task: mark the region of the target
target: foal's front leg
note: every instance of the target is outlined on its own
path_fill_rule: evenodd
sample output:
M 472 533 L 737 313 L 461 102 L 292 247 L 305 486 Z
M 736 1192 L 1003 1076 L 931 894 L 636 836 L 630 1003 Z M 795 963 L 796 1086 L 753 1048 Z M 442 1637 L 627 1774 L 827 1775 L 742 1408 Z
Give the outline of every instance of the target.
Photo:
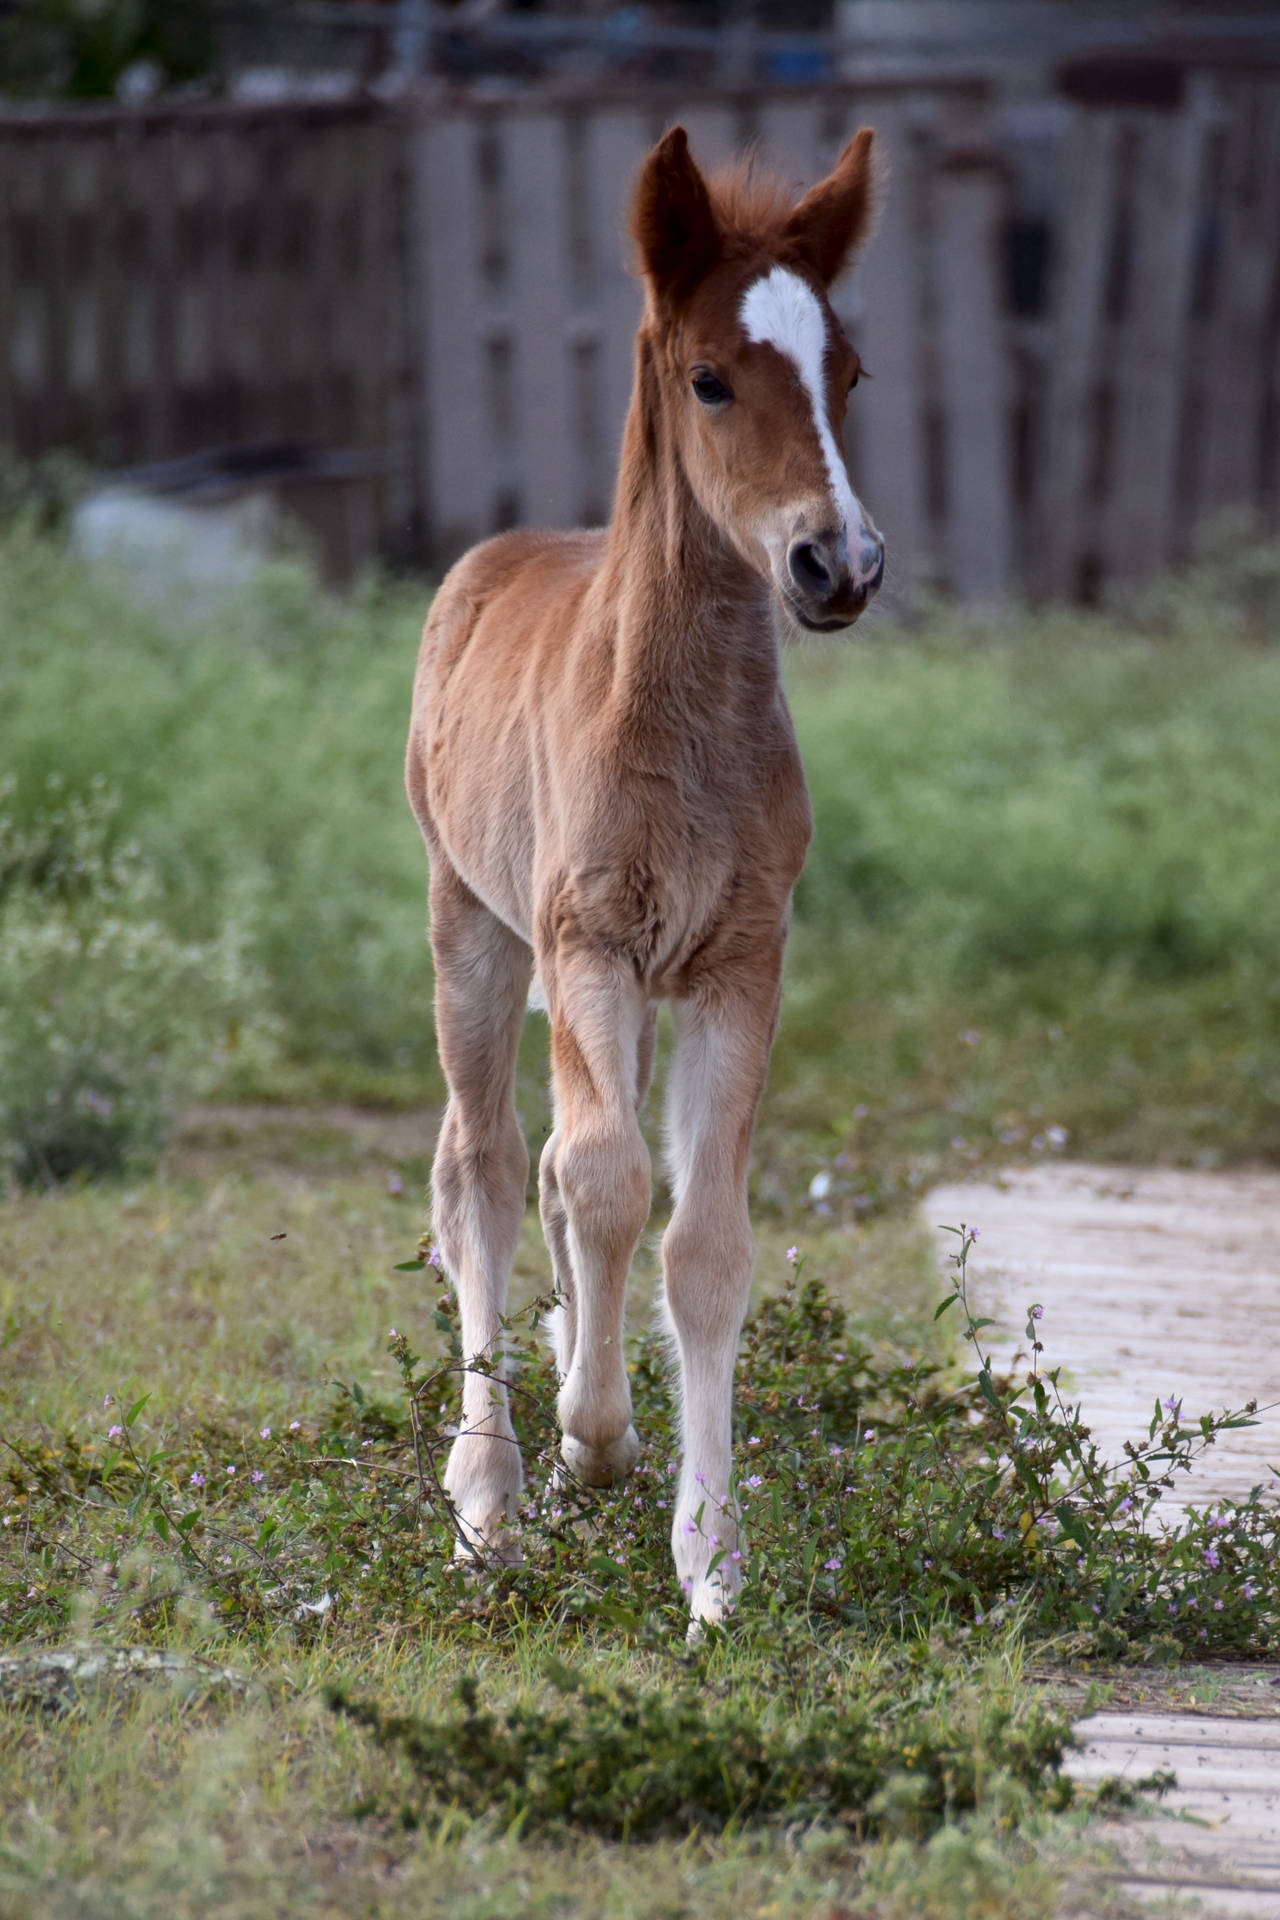
M 636 1089 L 652 1045 L 652 1012 L 629 969 L 581 949 L 540 967 L 548 986 L 556 1129 L 543 1161 L 543 1211 L 561 1290 L 569 1282 L 557 1329 L 563 1459 L 571 1472 L 586 1485 L 606 1485 L 624 1476 L 638 1455 L 623 1348 L 625 1292 L 633 1251 L 649 1215 L 650 1160 L 637 1119 Z
M 739 1518 L 731 1490 L 732 1392 L 739 1337 L 747 1306 L 754 1252 L 747 1202 L 747 1166 L 752 1129 L 776 1021 L 781 954 L 768 956 L 749 993 L 686 1000 L 675 1005 L 677 1041 L 668 1094 L 667 1125 L 669 1162 L 675 1208 L 662 1244 L 666 1310 L 677 1342 L 682 1376 L 683 1456 L 672 1538 L 675 1563 L 695 1620 L 719 1621 L 731 1608 L 742 1581 Z

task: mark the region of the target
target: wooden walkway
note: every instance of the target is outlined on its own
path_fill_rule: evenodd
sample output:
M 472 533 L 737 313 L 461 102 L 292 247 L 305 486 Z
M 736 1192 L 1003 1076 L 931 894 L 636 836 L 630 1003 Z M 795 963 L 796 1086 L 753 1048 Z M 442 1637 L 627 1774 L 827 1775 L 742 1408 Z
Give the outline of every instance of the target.
M 989 1333 L 997 1365 L 1010 1363 L 1021 1346 L 1027 1305 L 1041 1303 L 1045 1364 L 1061 1366 L 1108 1458 L 1119 1458 L 1124 1440 L 1145 1434 L 1155 1399 L 1182 1398 L 1185 1418 L 1258 1399 L 1258 1425 L 1223 1437 L 1187 1477 L 1182 1501 L 1199 1506 L 1280 1481 L 1280 1175 L 1118 1170 L 1058 1164 L 1011 1173 L 996 1183 L 937 1188 L 927 1200 L 927 1219 L 933 1227 L 966 1223 L 980 1232 L 969 1268 L 974 1309 L 998 1320 Z M 1227 1717 L 1162 1711 L 1105 1712 L 1079 1723 L 1084 1746 L 1069 1765 L 1074 1777 L 1091 1783 L 1113 1774 L 1135 1782 L 1167 1769 L 1179 1783 L 1150 1818 L 1109 1822 L 1102 1832 L 1116 1847 L 1115 1881 L 1134 1896 L 1184 1898 L 1201 1914 L 1280 1920 L 1280 1691 L 1260 1688 L 1257 1712 Z M 938 1235 L 943 1256 L 954 1249 L 952 1235 Z

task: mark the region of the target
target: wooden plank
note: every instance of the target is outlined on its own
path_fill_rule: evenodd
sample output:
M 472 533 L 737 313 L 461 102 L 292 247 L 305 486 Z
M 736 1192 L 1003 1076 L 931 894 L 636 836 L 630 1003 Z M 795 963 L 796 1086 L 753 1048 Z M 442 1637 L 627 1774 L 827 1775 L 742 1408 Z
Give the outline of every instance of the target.
M 634 338 L 643 307 L 643 282 L 633 270 L 632 247 L 627 228 L 631 194 L 636 174 L 650 145 L 648 116 L 637 107 L 597 108 L 586 122 L 584 149 L 597 347 L 596 383 L 602 464 L 608 477 L 607 495 L 611 495 L 626 415 L 634 382 Z
M 222 359 L 225 402 L 229 439 L 247 438 L 251 431 L 269 434 L 274 423 L 259 399 L 265 375 L 263 352 L 270 339 L 260 317 L 266 300 L 264 193 L 261 184 L 264 136 L 257 130 L 228 142 L 224 152 L 223 188 L 228 236 L 227 286 Z
M 515 470 L 520 516 L 526 524 L 562 527 L 574 525 L 583 488 L 583 452 L 575 429 L 578 417 L 568 330 L 573 308 L 566 168 L 567 153 L 565 120 L 559 111 L 512 115 L 504 130 L 505 157 L 504 174 L 509 214 L 511 312 L 514 318 L 517 439 Z
M 1054 270 L 1042 476 L 1038 560 L 1029 585 L 1040 594 L 1075 597 L 1086 513 L 1086 490 L 1095 385 L 1102 362 L 1101 335 L 1104 286 L 1110 241 L 1118 127 L 1114 114 L 1086 108 L 1074 114 L 1065 145 L 1065 181 L 1058 261 Z
M 44 362 L 41 401 L 47 444 L 60 447 L 68 442 L 70 425 L 69 362 L 69 286 L 67 181 L 70 142 L 43 146 L 40 153 L 43 260 L 42 283 L 43 304 Z
M 907 103 L 886 100 L 875 121 L 892 169 L 892 186 L 880 225 L 857 267 L 854 280 L 857 313 L 853 330 L 855 343 L 872 377 L 861 383 L 849 407 L 858 450 L 854 474 L 855 487 L 886 540 L 886 575 L 894 587 L 919 579 L 927 566 L 922 408 L 922 286 L 917 238 L 921 223 L 920 182 L 911 151 Z
M 98 358 L 98 290 L 93 270 L 92 236 L 96 209 L 98 141 L 78 140 L 66 145 L 60 159 L 63 182 L 64 253 L 65 263 L 63 338 L 66 365 L 64 443 L 83 453 L 90 451 L 93 439 L 94 395 L 101 379 Z
M 387 391 L 387 478 L 379 500 L 380 537 L 385 548 L 401 560 L 420 559 L 424 524 L 422 414 L 418 391 L 420 375 L 419 352 L 421 329 L 418 301 L 420 286 L 412 216 L 410 150 L 402 121 L 398 119 L 382 131 L 380 176 L 386 184 L 390 246 L 386 261 L 389 352 Z
M 45 263 L 42 211 L 43 168 L 24 143 L 17 143 L 10 180 L 11 195 L 10 210 L 12 246 L 11 331 L 7 344 L 11 385 L 13 441 L 19 453 L 30 456 L 41 451 L 46 443 L 38 437 L 44 427 L 43 402 L 48 344 L 44 301 Z
M 1204 396 L 1202 460 L 1196 499 L 1199 513 L 1207 516 L 1229 507 L 1255 503 L 1261 463 L 1261 433 L 1270 373 L 1262 354 L 1269 299 L 1280 274 L 1280 88 L 1272 81 L 1239 83 L 1227 93 L 1226 205 L 1220 210 L 1221 236 L 1215 276 L 1215 297 L 1202 353 Z
M 208 249 L 211 230 L 211 155 L 209 137 L 199 132 L 185 132 L 174 137 L 172 155 L 175 231 L 172 301 L 173 323 L 174 411 L 171 448 L 175 452 L 193 451 L 210 442 L 209 395 L 213 380 L 213 352 Z
M 946 575 L 951 590 L 963 600 L 995 601 L 1010 589 L 1012 560 L 1007 376 L 1008 357 L 1000 308 L 999 236 L 1003 212 L 1002 179 L 994 161 L 979 154 L 942 167 L 937 183 L 937 221 L 934 238 L 937 279 L 943 294 L 937 309 L 938 360 L 946 422 L 947 516 L 944 537 Z
M 1105 512 L 1102 545 L 1105 580 L 1114 585 L 1147 581 L 1173 560 L 1174 487 L 1203 148 L 1207 122 L 1203 104 L 1193 92 L 1177 115 L 1144 114 L 1135 197 L 1135 223 L 1129 296 L 1114 355 L 1116 405 L 1115 484 Z
M 139 128 L 127 128 L 114 145 L 110 219 L 103 222 L 102 261 L 107 294 L 104 304 L 104 367 L 108 389 L 103 428 L 114 463 L 134 462 L 145 457 L 147 396 L 152 366 L 153 319 L 151 293 L 150 233 L 146 185 L 149 175 L 149 148 Z
M 388 330 L 393 323 L 393 298 L 385 277 L 391 248 L 390 219 L 393 210 L 381 170 L 381 147 L 375 127 L 359 127 L 344 132 L 345 156 L 358 184 L 355 211 L 362 240 L 362 256 L 350 290 L 351 309 L 348 324 L 348 366 L 353 383 L 353 418 L 348 432 L 352 443 L 362 448 L 380 450 L 386 447 L 388 398 L 386 386 Z
M 204 281 L 209 345 L 208 382 L 208 416 L 211 438 L 224 444 L 236 438 L 232 419 L 233 379 L 228 353 L 234 327 L 233 233 L 231 197 L 231 137 L 225 129 L 214 127 L 206 135 L 208 154 L 208 229 Z
M 182 137 L 176 127 L 150 132 L 144 143 L 149 223 L 149 285 L 152 331 L 150 369 L 147 384 L 147 456 L 161 460 L 175 452 L 176 344 L 175 320 L 177 276 L 174 163 L 176 142 Z
M 16 158 L 12 138 L 0 135 L 0 448 L 10 446 L 14 440 L 13 378 L 12 350 L 14 334 L 14 304 L 12 242 L 12 185 Z
M 432 119 L 413 136 L 413 216 L 421 228 L 418 260 L 421 279 L 423 440 L 426 451 L 426 496 L 434 542 L 447 557 L 491 529 L 496 461 L 483 378 L 483 326 L 486 318 L 477 248 L 476 124 L 470 117 L 460 114 Z

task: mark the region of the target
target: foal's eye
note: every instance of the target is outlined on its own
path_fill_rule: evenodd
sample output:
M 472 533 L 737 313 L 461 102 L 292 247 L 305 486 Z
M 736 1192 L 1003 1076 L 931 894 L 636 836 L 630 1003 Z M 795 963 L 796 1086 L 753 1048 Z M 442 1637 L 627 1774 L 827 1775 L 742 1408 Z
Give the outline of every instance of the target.
M 703 405 L 712 406 L 731 400 L 733 396 L 729 387 L 711 372 L 704 370 L 693 375 L 691 383 L 694 394 Z
M 857 386 L 859 381 L 859 372 L 855 371 L 850 379 L 848 391 L 851 393 Z

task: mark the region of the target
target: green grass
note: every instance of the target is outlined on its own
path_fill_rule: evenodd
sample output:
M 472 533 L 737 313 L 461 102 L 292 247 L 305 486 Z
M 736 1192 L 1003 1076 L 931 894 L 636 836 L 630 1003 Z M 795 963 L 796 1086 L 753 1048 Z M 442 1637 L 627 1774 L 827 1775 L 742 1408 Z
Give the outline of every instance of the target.
M 388 1327 L 399 1325 L 439 1360 L 449 1352 L 421 1273 L 396 1270 L 415 1240 L 416 1210 L 388 1191 L 386 1153 L 323 1145 L 311 1122 L 306 1171 L 246 1173 L 243 1142 L 179 1144 L 168 1180 L 15 1198 L 0 1210 L 0 1386 L 8 1412 L 0 1465 L 0 1637 L 7 1646 L 164 1647 L 194 1663 L 184 1681 L 88 1686 L 58 1715 L 20 1704 L 0 1674 L 0 1907 L 16 1916 L 358 1913 L 829 1914 L 1049 1916 L 1083 1858 L 1078 1814 L 1053 1813 L 1056 1711 L 1027 1673 L 1025 1609 L 976 1629 L 959 1596 L 907 1573 L 926 1612 L 907 1632 L 873 1610 L 889 1569 L 883 1548 L 861 1572 L 806 1571 L 804 1538 L 831 1540 L 830 1460 L 790 1393 L 823 1405 L 822 1435 L 847 1434 L 864 1394 L 890 1418 L 880 1438 L 886 1521 L 912 1493 L 908 1429 L 898 1472 L 890 1406 L 896 1369 L 945 1350 L 926 1310 L 938 1293 L 918 1239 L 892 1218 L 826 1238 L 828 1278 L 854 1311 L 835 1358 L 820 1322 L 757 1315 L 741 1412 L 768 1443 L 747 1453 L 785 1497 L 780 1525 L 767 1495 L 750 1523 L 754 1554 L 747 1603 L 734 1631 L 690 1653 L 663 1535 L 671 1408 L 653 1347 L 635 1357 L 637 1405 L 649 1448 L 635 1494 L 597 1508 L 597 1537 L 534 1521 L 525 1571 L 459 1584 L 437 1524 L 418 1525 L 402 1480 L 411 1458 Z M 1016 1578 L 1007 1548 L 936 1500 L 912 1525 L 943 1540 L 962 1581 Z M 534 1487 L 549 1466 L 547 1414 L 520 1402 Z M 522 1301 L 547 1283 L 532 1225 L 516 1265 Z M 618 1842 L 618 1808 L 648 1807 L 658 1833 Z M 767 1224 L 760 1284 L 776 1294 L 787 1263 Z M 480 1753 L 459 1677 L 498 1723 Z M 567 1818 L 550 1765 L 577 1753 Z M 546 1362 L 531 1355 L 522 1378 L 548 1400 Z M 360 1725 L 325 1706 L 334 1687 L 366 1714 Z M 602 1699 L 566 1705 L 564 1670 Z M 200 1661 L 248 1676 L 248 1690 L 230 1691 Z M 336 1597 L 328 1613 L 293 1615 L 323 1589 Z M 909 1326 L 911 1353 L 869 1332 Z M 645 1718 L 642 1748 L 628 1731 L 629 1695 Z M 530 1762 L 511 1773 L 509 1738 L 522 1740 Z M 757 1798 L 722 1825 L 745 1780 Z M 842 1518 L 847 1552 L 865 1522 Z M 436 1761 L 454 1770 L 442 1803 Z M 526 1808 L 526 1777 L 545 1786 Z
M 1280 900 L 1273 852 L 1280 839 L 1280 665 L 1267 552 L 1198 575 L 1133 620 L 1049 614 L 978 634 L 944 610 L 913 631 L 881 626 L 841 647 L 798 649 L 788 669 L 817 816 L 816 840 L 799 891 L 786 1006 L 765 1115 L 772 1200 L 840 1153 L 836 1199 L 848 1215 L 894 1200 L 942 1169 L 1057 1149 L 1101 1158 L 1219 1162 L 1280 1155 Z M 175 930 L 207 940 L 230 911 L 250 927 L 284 1031 L 284 1059 L 243 1093 L 412 1103 L 440 1098 L 430 1030 L 424 856 L 402 793 L 400 767 L 417 634 L 427 598 L 419 587 L 368 583 L 346 604 L 324 599 L 300 571 L 283 566 L 228 611 L 186 624 L 136 608 L 119 582 L 79 567 L 53 542 L 16 528 L 0 540 L 0 767 L 17 780 L 16 813 L 38 813 L 51 774 L 79 793 L 99 774 L 122 796 L 120 820 L 161 873 Z M 538 1025 L 531 1022 L 523 1099 L 531 1128 L 543 1118 Z

